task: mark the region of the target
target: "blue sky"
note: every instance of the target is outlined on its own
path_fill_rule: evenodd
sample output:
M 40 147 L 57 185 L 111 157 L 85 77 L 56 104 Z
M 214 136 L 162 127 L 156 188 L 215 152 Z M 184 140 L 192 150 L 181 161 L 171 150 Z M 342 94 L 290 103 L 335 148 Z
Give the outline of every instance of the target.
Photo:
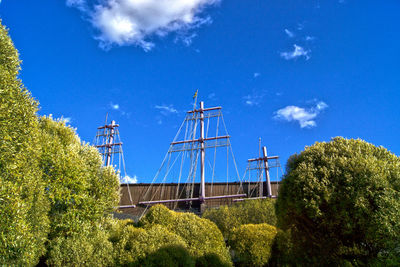
M 21 77 L 25 85 L 40 102 L 40 113 L 67 118 L 83 140 L 92 143 L 97 127 L 104 122 L 106 113 L 119 123 L 128 173 L 132 177 L 136 176 L 139 182 L 149 182 L 156 172 L 185 114 L 191 107 L 193 93 L 199 88 L 199 100 L 205 101 L 206 106 L 221 105 L 240 172 L 244 172 L 247 159 L 258 155 L 258 137 L 272 154 L 279 155 L 283 166 L 289 156 L 318 141 L 329 141 L 331 137 L 361 138 L 400 154 L 399 119 L 400 52 L 399 21 L 400 1 L 388 0 L 383 2 L 342 0 L 332 1 L 281 0 L 277 1 L 175 0 L 166 1 L 146 0 L 112 0 L 93 1 L 79 0 L 57 1 L 3 0 L 0 5 L 0 17 L 8 28 L 23 61 Z

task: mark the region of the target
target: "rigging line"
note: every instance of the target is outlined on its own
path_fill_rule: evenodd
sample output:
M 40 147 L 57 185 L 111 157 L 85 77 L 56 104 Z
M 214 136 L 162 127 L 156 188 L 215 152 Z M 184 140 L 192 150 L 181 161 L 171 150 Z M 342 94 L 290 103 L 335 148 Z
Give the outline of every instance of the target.
M 170 151 L 169 156 L 169 158 L 167 163 L 166 174 L 163 179 L 161 185 L 161 190 L 160 199 L 163 199 L 163 196 L 165 188 L 165 181 L 167 177 L 167 173 L 168 174 L 170 169 L 169 168 L 171 158 L 172 154 Z
M 197 113 L 194 113 L 193 116 L 195 118 L 194 123 L 192 135 L 192 140 L 195 140 L 197 127 L 198 121 L 198 117 Z M 197 156 L 199 155 L 196 155 L 195 165 L 194 167 L 193 176 L 192 181 L 193 179 L 192 186 L 189 190 L 190 190 L 190 194 L 191 198 L 193 196 L 194 186 L 194 182 L 197 166 Z M 195 145 L 195 142 L 192 142 L 191 146 L 192 150 Z M 192 152 L 192 156 L 194 152 L 194 150 L 193 149 Z M 191 161 L 193 161 L 193 159 L 191 156 Z M 198 151 L 196 151 L 196 154 L 198 154 Z
M 156 191 L 153 195 L 150 200 L 151 201 L 153 200 L 155 195 L 157 195 L 158 192 L 160 188 L 160 185 L 156 190 Z M 148 204 L 146 207 L 139 218 L 139 219 L 142 218 L 142 217 L 145 213 L 147 210 L 149 206 Z M 179 157 L 179 156 L 181 153 L 181 151 L 175 159 L 172 165 L 171 164 L 171 168 L 173 167 L 176 161 Z M 150 186 L 147 191 L 146 193 L 146 195 L 149 190 L 151 186 Z M 169 175 L 168 174 L 167 172 L 165 176 Z
M 212 170 L 212 174 L 211 189 L 211 194 L 212 196 L 213 188 L 213 182 L 215 171 L 216 158 L 216 154 L 217 146 L 215 146 L 214 153 L 214 158 Z M 217 119 L 216 136 L 215 134 L 216 138 L 218 136 L 219 126 L 219 120 L 221 112 L 219 110 L 219 113 Z
M 179 194 L 180 182 L 181 179 L 183 166 L 185 161 L 186 152 L 185 150 L 182 154 L 181 164 L 180 169 L 178 180 L 178 183 L 176 191 L 175 198 L 177 199 Z M 189 123 L 186 123 L 186 126 L 184 138 L 186 141 L 187 136 L 188 128 Z M 178 203 L 176 201 L 174 204 L 174 209 L 176 209 Z
M 236 172 L 237 176 L 239 180 L 240 185 L 238 189 L 238 193 L 240 190 L 241 187 L 243 191 L 243 186 L 242 181 L 240 177 L 236 161 L 233 151 L 233 149 L 230 143 L 230 140 L 228 140 L 231 153 L 233 160 L 234 165 Z
M 208 136 L 209 127 L 210 121 L 210 117 L 208 117 L 207 121 L 206 134 L 206 139 Z
M 156 179 L 161 171 L 161 170 L 165 163 L 165 161 L 167 157 L 169 152 L 172 148 L 172 145 L 170 145 L 170 147 L 167 153 L 166 153 L 162 162 L 161 165 L 153 178 L 153 179 L 149 187 L 148 187 L 144 196 L 144 198 L 146 198 L 148 193 L 152 187 Z M 177 137 L 179 134 L 185 122 L 185 120 L 184 120 L 181 125 L 175 137 L 174 138 L 173 142 L 175 142 Z
M 190 197 L 193 198 L 194 190 L 194 185 L 196 174 L 198 162 L 199 155 L 199 153 L 200 155 L 199 150 L 197 150 L 196 160 L 195 162 L 193 176 L 192 182 L 191 193 Z M 190 205 L 191 207 L 192 202 L 191 200 Z
M 190 194 L 190 189 L 189 184 L 190 186 L 190 180 L 191 176 L 194 171 L 195 164 L 196 165 L 198 165 L 193 163 L 195 162 L 192 162 L 191 165 L 187 179 L 185 183 L 186 184 L 185 188 L 186 186 L 186 198 L 189 198 Z M 183 194 L 184 190 L 182 190 L 179 196 L 180 199 L 182 195 Z M 196 154 L 196 159 L 197 159 L 199 154 L 197 149 Z M 197 163 L 197 160 L 196 161 Z
M 168 175 L 172 168 L 175 164 L 179 157 L 182 152 L 182 150 L 175 159 L 172 164 L 170 168 L 167 168 L 167 171 L 163 179 L 162 183 L 164 186 L 165 182 L 165 181 Z M 156 195 L 158 191 L 160 187 L 159 187 L 156 192 Z M 168 164 L 169 166 L 169 161 Z M 154 196 L 153 197 L 154 199 Z
M 146 200 L 146 198 L 156 179 L 160 173 L 162 168 L 163 168 L 163 167 L 168 156 L 169 152 L 168 151 L 165 155 L 161 165 L 153 178 L 153 179 L 150 185 L 147 189 L 145 194 L 144 195 L 143 201 L 144 200 Z
M 124 158 L 123 149 L 121 145 L 120 147 L 121 151 L 122 159 L 122 164 L 124 172 L 124 176 L 126 177 L 127 175 L 126 170 L 126 166 Z M 131 203 L 131 205 L 133 205 L 133 201 L 130 188 L 129 183 L 127 180 L 127 185 L 129 198 Z M 120 141 L 121 143 L 121 140 Z
M 230 143 L 230 141 L 228 138 L 228 143 L 230 147 L 233 160 L 233 161 L 237 175 L 237 177 L 239 180 L 240 185 L 238 189 L 238 193 L 240 190 L 241 187 L 243 191 L 243 188 L 242 181 L 241 181 L 237 166 L 237 164 L 234 156 L 233 149 Z M 227 135 L 229 135 L 227 130 L 225 122 L 222 113 L 221 116 L 224 127 L 226 134 Z
M 226 185 L 226 193 L 224 194 L 228 194 L 229 190 L 228 184 L 229 178 L 229 146 L 227 146 L 226 151 L 226 161 L 227 167 L 226 172 L 227 170 Z
M 249 175 L 248 180 L 248 197 L 250 197 L 251 196 L 250 191 L 250 181 L 251 177 L 250 174 L 250 170 L 248 172 L 248 177 Z M 250 162 L 248 166 L 249 166 L 250 169 L 250 164 Z

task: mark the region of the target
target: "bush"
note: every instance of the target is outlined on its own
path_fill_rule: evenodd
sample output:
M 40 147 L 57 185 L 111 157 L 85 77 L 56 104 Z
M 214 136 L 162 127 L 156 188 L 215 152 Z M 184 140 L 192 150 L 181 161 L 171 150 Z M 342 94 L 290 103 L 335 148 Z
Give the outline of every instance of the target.
M 247 200 L 240 202 L 238 202 L 231 206 L 222 206 L 218 208 L 210 209 L 206 210 L 202 217 L 212 221 L 216 224 L 223 234 L 226 239 L 229 239 L 229 236 L 232 230 L 237 227 L 244 224 L 255 224 L 266 223 L 270 225 L 276 225 L 277 221 L 275 213 L 275 199 L 261 199 L 259 200 Z
M 50 241 L 49 248 L 49 252 L 47 258 L 47 265 L 52 266 L 109 266 L 113 265 L 113 249 L 112 244 L 108 239 L 108 233 L 97 228 L 97 230 L 92 230 L 86 233 L 74 234 L 71 236 L 60 236 Z
M 370 263 L 378 258 L 382 261 L 400 257 L 400 159 L 382 147 L 378 147 L 360 140 L 348 140 L 341 138 L 334 138 L 330 143 L 317 143 L 298 154 L 292 156 L 287 162 L 287 173 L 280 188 L 279 197 L 277 203 L 277 212 L 280 226 L 285 230 L 290 229 L 293 242 L 293 251 L 298 259 L 304 264 L 342 264 L 349 263 L 358 265 Z
M 111 231 L 112 241 L 114 245 L 114 261 L 115 265 L 142 266 L 144 261 L 148 260 L 148 264 L 150 264 L 154 258 L 148 258 L 160 249 L 164 247 L 175 246 L 186 248 L 187 246 L 185 242 L 177 235 L 169 231 L 164 227 L 160 225 L 154 225 L 146 229 L 141 228 L 137 228 L 129 223 L 123 222 Z M 116 228 L 118 232 L 114 232 Z M 175 256 L 179 256 L 178 252 Z M 183 254 L 184 260 L 185 258 Z
M 234 257 L 234 261 L 240 266 L 263 266 L 267 264 L 271 257 L 271 253 L 277 231 L 276 227 L 266 224 L 245 224 L 233 230 L 231 238 L 229 242 L 233 251 Z
M 225 244 L 222 234 L 216 225 L 207 219 L 203 219 L 192 213 L 180 213 L 171 211 L 163 205 L 154 205 L 142 219 L 139 224 L 146 228 L 156 224 L 162 225 L 172 232 L 178 235 L 184 240 L 191 255 L 195 258 L 214 253 L 218 256 L 223 263 L 230 265 L 231 263 L 229 252 Z M 160 213 L 160 217 L 154 216 Z

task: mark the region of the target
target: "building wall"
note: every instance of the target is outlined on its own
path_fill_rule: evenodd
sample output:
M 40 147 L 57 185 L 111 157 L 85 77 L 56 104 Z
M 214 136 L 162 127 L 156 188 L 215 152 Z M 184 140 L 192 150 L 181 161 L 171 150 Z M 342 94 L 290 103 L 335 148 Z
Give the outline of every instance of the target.
M 148 206 L 139 205 L 139 201 L 178 199 L 184 199 L 190 197 L 195 198 L 199 196 L 200 183 L 190 184 L 178 184 L 174 183 L 164 184 L 158 184 L 140 183 L 138 184 L 121 184 L 120 191 L 121 197 L 120 202 L 120 206 L 129 205 L 136 205 L 136 208 L 128 208 L 120 209 L 120 212 L 127 215 L 139 216 L 143 214 Z M 260 185 L 254 182 L 241 184 L 236 182 L 234 183 L 206 183 L 206 196 L 216 196 L 240 194 L 246 194 L 250 197 L 259 197 Z M 165 203 L 164 205 L 171 209 L 198 212 L 200 204 L 199 201 L 190 201 L 184 202 Z M 217 207 L 221 205 L 229 205 L 233 203 L 233 198 L 227 198 L 223 199 L 206 200 L 207 207 Z M 272 195 L 277 196 L 279 186 L 279 182 L 271 182 Z M 267 188 L 265 183 L 263 183 L 263 195 L 266 196 Z M 193 191 L 193 197 L 188 193 Z M 195 190 L 189 190 L 189 188 L 193 188 Z

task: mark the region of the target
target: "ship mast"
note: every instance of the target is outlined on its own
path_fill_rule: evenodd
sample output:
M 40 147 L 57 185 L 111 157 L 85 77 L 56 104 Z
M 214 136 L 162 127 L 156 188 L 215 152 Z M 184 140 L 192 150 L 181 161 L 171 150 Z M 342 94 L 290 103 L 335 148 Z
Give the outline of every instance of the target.
M 206 149 L 221 147 L 223 146 L 230 147 L 229 135 L 223 135 L 221 136 L 217 134 L 213 137 L 205 136 L 205 119 L 221 117 L 221 107 L 217 107 L 205 108 L 203 100 L 202 102 L 201 100 L 199 109 L 196 109 L 196 105 L 194 105 L 193 110 L 187 112 L 187 115 L 184 122 L 187 123 L 191 121 L 200 123 L 200 132 L 197 139 L 195 132 L 196 130 L 196 126 L 194 126 L 193 134 L 191 134 L 191 139 L 176 141 L 174 140 L 170 145 L 169 154 L 173 152 L 193 151 L 195 150 L 200 151 L 200 190 L 198 197 L 172 199 L 158 200 L 142 201 L 138 203 L 144 205 L 149 205 L 161 203 L 183 202 L 198 201 L 200 202 L 200 212 L 204 211 L 206 204 L 206 200 L 228 198 L 246 197 L 246 194 L 223 195 L 217 196 L 206 196 L 206 178 L 205 163 Z

